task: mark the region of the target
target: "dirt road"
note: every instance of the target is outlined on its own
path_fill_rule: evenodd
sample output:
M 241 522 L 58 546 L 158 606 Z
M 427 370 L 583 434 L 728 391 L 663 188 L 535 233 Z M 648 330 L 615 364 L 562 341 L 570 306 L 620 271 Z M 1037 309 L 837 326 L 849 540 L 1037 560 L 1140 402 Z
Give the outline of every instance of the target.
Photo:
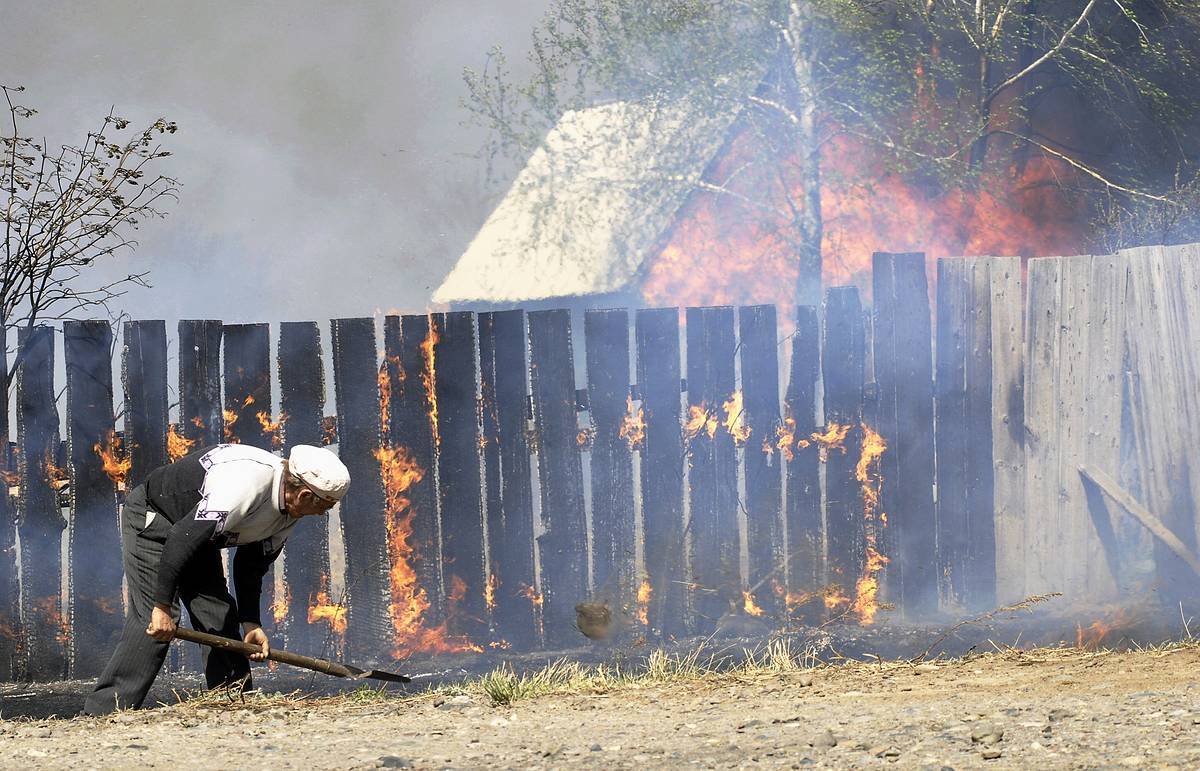
M 204 701 L 98 719 L 0 722 L 0 766 L 13 768 L 122 767 L 257 768 L 733 768 L 737 767 L 834 768 L 1200 768 L 1200 646 L 1176 646 L 1141 653 L 1093 653 L 1074 650 L 1037 650 L 931 664 L 856 664 L 787 672 L 758 672 L 621 688 L 607 692 L 543 696 L 494 707 L 483 693 L 397 698 L 375 694 L 306 701 L 265 698 L 242 705 Z

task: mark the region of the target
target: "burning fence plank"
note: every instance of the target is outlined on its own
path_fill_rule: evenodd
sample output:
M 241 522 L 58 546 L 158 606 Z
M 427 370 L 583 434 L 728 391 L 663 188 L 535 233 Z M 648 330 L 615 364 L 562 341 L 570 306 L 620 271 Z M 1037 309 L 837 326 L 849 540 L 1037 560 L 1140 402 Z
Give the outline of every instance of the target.
M 526 330 L 523 310 L 483 313 L 479 316 L 481 376 L 483 391 L 483 417 L 488 497 L 488 537 L 494 602 L 492 617 L 496 635 L 518 649 L 527 649 L 539 643 L 538 627 L 540 611 L 521 590 L 535 584 L 532 486 L 526 411 L 527 391 Z
M 130 465 L 125 487 L 131 488 L 141 484 L 152 470 L 168 461 L 167 345 L 165 323 L 161 321 L 135 321 L 124 324 L 123 339 L 122 374 L 124 398 L 124 449 Z
M 639 609 L 645 606 L 648 628 L 666 636 L 679 636 L 685 633 L 687 554 L 683 517 L 683 466 L 684 448 L 681 430 L 679 311 L 675 308 L 638 310 L 636 315 L 637 379 L 645 417 L 644 438 L 641 448 L 642 511 L 646 578 L 638 592 Z
M 27 355 L 17 372 L 16 413 L 20 454 L 20 489 L 18 530 L 21 547 L 21 625 L 23 637 L 25 677 L 39 681 L 58 679 L 66 674 L 67 649 L 61 610 L 61 540 L 65 523 L 59 504 L 57 460 L 59 420 L 56 407 L 53 376 L 54 348 L 54 330 L 49 327 L 37 327 L 32 330 L 21 329 L 17 344 L 28 347 Z
M 17 570 L 16 518 L 9 491 L 20 484 L 9 440 L 9 394 L 6 377 L 0 379 L 0 404 L 4 405 L 0 412 L 0 683 L 16 679 L 19 674 L 18 645 L 20 632 L 19 607 L 19 578 Z M 7 346 L 0 345 L 0 372 L 8 373 Z
M 129 467 L 115 438 L 111 357 L 113 336 L 107 321 L 64 322 L 67 393 L 67 440 L 70 475 L 71 516 L 69 530 L 70 578 L 70 622 L 74 632 L 70 642 L 70 675 L 78 679 L 99 675 L 124 626 L 121 592 L 122 572 L 116 490 L 123 487 Z
M 630 447 L 622 433 L 628 410 L 630 374 L 629 361 L 629 317 L 625 310 L 588 311 L 585 315 L 585 339 L 590 413 L 595 432 L 591 450 L 592 558 L 594 591 L 598 597 L 616 607 L 632 609 L 636 601 L 633 478 L 633 467 Z
M 393 639 L 389 607 L 391 601 L 384 491 L 375 454 L 379 447 L 381 429 L 374 320 L 370 318 L 336 319 L 332 323 L 333 356 L 338 425 L 339 455 L 347 466 L 354 482 L 341 504 L 341 519 L 346 551 L 345 600 L 347 607 L 347 654 L 366 658 L 392 651 Z
M 826 425 L 849 427 L 839 452 L 829 452 L 825 466 L 828 581 L 839 586 L 848 593 L 864 568 L 865 540 L 860 484 L 855 477 L 855 466 L 861 454 L 864 369 L 864 335 L 863 318 L 857 287 L 832 287 L 826 292 L 824 342 L 821 352 Z
M 547 645 L 562 646 L 576 641 L 574 606 L 587 598 L 587 544 L 580 449 L 576 443 L 576 398 L 569 312 L 565 310 L 533 311 L 528 316 L 532 394 L 538 444 L 537 451 L 540 476 L 542 512 L 545 531 L 538 539 L 541 570 L 541 595 L 544 599 L 543 613 Z
M 284 450 L 298 444 L 321 446 L 323 434 L 322 421 L 325 396 L 325 380 L 319 327 L 315 322 L 283 322 L 281 326 L 277 350 Z M 330 628 L 323 618 L 312 618 L 312 607 L 322 605 L 318 601 L 321 592 L 328 594 L 329 558 L 327 517 L 312 517 L 295 529 L 289 538 L 284 555 L 287 584 L 291 594 L 285 621 L 292 645 L 300 652 L 313 655 L 327 655 Z M 344 611 L 340 617 L 344 627 Z
M 929 297 L 923 253 L 873 255 L 873 358 L 875 381 L 878 386 L 878 429 L 890 450 L 882 459 L 882 497 L 887 516 L 887 540 L 878 546 L 892 556 L 886 572 L 889 595 L 905 612 L 919 615 L 935 611 L 938 604 L 933 486 L 934 478 L 933 383 Z
M 744 393 L 745 423 L 749 432 L 744 455 L 749 559 L 749 587 L 761 587 L 753 596 L 754 603 L 767 615 L 773 617 L 779 615 L 779 597 L 773 586 L 784 586 L 785 545 L 782 526 L 782 464 L 775 451 L 776 428 L 780 425 L 779 406 L 780 402 L 776 313 L 774 306 L 752 306 L 739 309 L 739 323 L 742 389 Z
M 815 444 L 802 447 L 798 444 L 799 438 L 812 436 L 817 430 L 816 401 L 819 372 L 819 321 L 816 307 L 802 306 L 797 309 L 797 328 L 792 340 L 792 355 L 784 421 L 774 438 L 776 448 L 785 462 L 787 470 L 786 519 L 788 562 L 786 602 L 789 614 L 800 612 L 811 622 L 822 609 L 818 591 L 824 582 L 825 564 L 822 537 L 821 493 L 819 484 L 820 450 Z
M 688 401 L 694 415 L 706 414 L 703 430 L 688 430 L 688 446 L 690 499 L 691 573 L 694 590 L 693 600 L 697 624 L 702 628 L 713 623 L 742 601 L 738 526 L 737 459 L 734 436 L 727 425 L 722 428 L 718 410 L 734 395 L 736 346 L 733 307 L 687 308 L 687 367 Z M 734 426 L 739 417 L 732 411 L 724 417 Z

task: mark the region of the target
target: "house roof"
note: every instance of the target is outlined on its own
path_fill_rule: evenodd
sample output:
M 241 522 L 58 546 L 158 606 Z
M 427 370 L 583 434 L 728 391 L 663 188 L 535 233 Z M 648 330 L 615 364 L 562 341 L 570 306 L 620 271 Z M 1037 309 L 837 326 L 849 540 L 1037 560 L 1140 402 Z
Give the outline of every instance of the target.
M 723 142 L 737 111 L 699 110 L 681 101 L 669 106 L 614 102 L 565 113 L 541 143 L 431 299 L 438 303 L 486 302 L 511 303 L 574 295 L 593 295 L 620 291 L 628 286 Z

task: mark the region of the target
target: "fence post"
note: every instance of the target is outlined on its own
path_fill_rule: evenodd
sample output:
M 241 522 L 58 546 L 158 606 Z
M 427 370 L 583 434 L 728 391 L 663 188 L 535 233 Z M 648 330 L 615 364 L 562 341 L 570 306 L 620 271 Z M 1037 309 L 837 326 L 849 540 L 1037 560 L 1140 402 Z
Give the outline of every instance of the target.
M 817 307 L 799 305 L 797 309 L 797 327 L 793 337 L 790 373 L 786 396 L 785 431 L 779 449 L 786 463 L 786 526 L 788 557 L 788 612 L 800 614 L 806 621 L 815 621 L 825 607 L 818 593 L 824 582 L 825 562 L 821 501 L 819 447 L 811 443 L 801 447 L 798 442 L 811 436 L 818 429 L 817 400 L 820 366 L 819 340 L 820 328 Z
M 16 679 L 20 673 L 17 656 L 20 634 L 19 583 L 16 538 L 16 512 L 8 492 L 19 484 L 17 471 L 11 451 L 9 425 L 9 400 L 6 331 L 0 327 L 0 353 L 0 683 Z

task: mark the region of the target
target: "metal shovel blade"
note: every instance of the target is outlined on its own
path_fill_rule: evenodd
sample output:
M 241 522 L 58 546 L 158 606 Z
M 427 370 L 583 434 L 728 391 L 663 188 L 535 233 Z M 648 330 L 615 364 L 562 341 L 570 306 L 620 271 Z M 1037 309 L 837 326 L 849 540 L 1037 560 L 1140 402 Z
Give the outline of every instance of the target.
M 368 679 L 372 679 L 390 682 L 405 683 L 411 683 L 411 678 L 401 674 L 378 670 L 364 670 L 345 664 L 341 665 L 352 674 L 353 678 L 357 680 Z

